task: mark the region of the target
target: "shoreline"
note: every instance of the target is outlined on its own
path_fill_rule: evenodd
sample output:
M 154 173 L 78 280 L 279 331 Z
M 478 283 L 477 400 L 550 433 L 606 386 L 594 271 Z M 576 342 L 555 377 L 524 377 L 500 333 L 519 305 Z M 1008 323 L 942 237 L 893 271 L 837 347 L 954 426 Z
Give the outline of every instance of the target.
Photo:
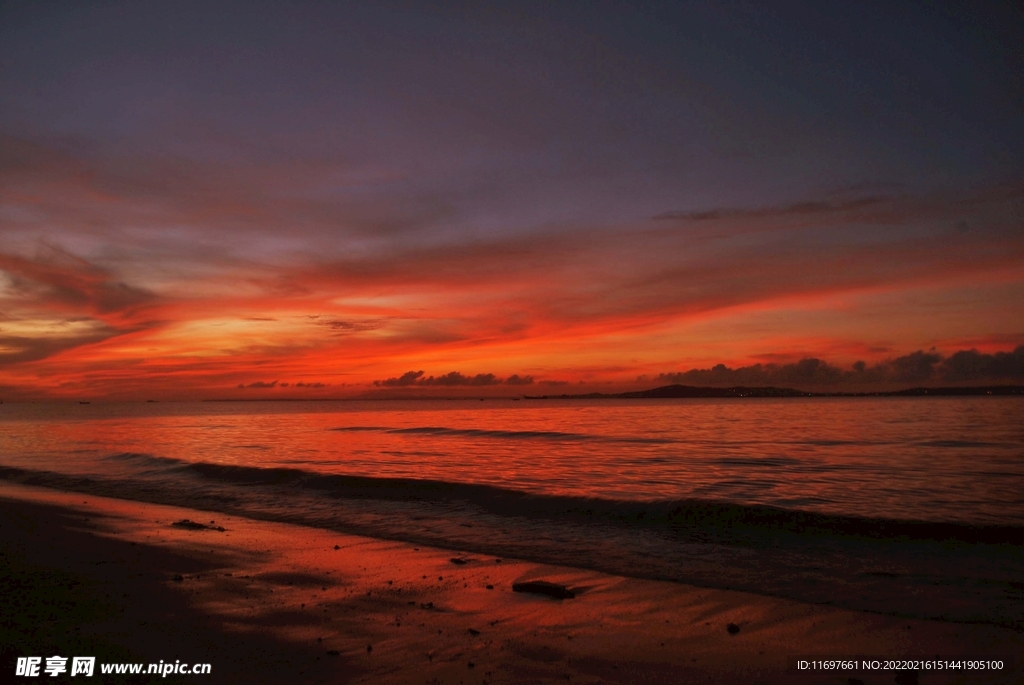
M 811 391 L 788 387 L 766 386 L 689 386 L 675 384 L 646 389 L 614 393 L 594 392 L 579 394 L 541 395 L 509 394 L 461 395 L 427 394 L 364 394 L 336 397 L 226 397 L 203 398 L 131 399 L 100 398 L 84 400 L 74 397 L 52 398 L 32 398 L 0 400 L 0 404 L 71 404 L 88 405 L 95 401 L 100 404 L 216 403 L 329 402 L 453 401 L 480 401 L 489 400 L 512 401 L 528 400 L 701 399 L 778 399 L 821 398 L 876 398 L 887 397 L 910 398 L 959 397 L 1024 397 L 1024 384 L 1000 384 L 961 386 L 917 386 L 891 390 L 819 390 Z
M 1024 653 L 1024 635 L 1009 628 L 890 617 L 727 590 L 714 590 L 671 582 L 635 579 L 580 569 L 485 556 L 189 509 L 0 482 L 0 558 L 15 638 L 4 652 L 6 670 L 17 656 L 89 655 L 79 649 L 94 649 L 98 660 L 211 662 L 211 676 L 171 676 L 161 682 L 374 683 L 513 683 L 528 682 L 623 683 L 728 682 L 805 683 L 847 682 L 833 674 L 787 672 L 787 656 L 1003 656 Z M 1019 682 L 1022 670 L 1016 662 L 1000 673 L 923 672 L 920 683 Z M 570 587 L 577 597 L 563 600 L 511 592 L 512 583 L 543 579 Z M 894 683 L 893 672 L 855 675 L 865 683 Z M 192 530 L 170 525 L 184 518 L 225 528 Z M 109 676 L 111 682 L 148 682 L 145 677 Z

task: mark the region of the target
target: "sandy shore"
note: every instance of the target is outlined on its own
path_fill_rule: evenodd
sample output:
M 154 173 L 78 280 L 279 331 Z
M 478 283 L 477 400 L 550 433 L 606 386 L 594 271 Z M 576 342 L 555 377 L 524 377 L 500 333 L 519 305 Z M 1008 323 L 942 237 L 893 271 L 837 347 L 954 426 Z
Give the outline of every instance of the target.
M 0 483 L 0 586 L 3 596 L 2 680 L 7 683 L 17 656 L 96 655 L 98 662 L 210 662 L 212 674 L 153 679 L 160 682 L 377 683 L 848 683 L 849 675 L 788 671 L 787 656 L 885 656 L 1024 655 L 1024 635 L 1005 628 L 914 620 L 848 611 L 749 594 L 612 576 L 601 573 L 385 541 L 191 510 Z M 1016 662 L 1001 673 L 921 672 L 919 683 L 1021 683 L 1024 673 Z M 546 579 L 574 589 L 576 598 L 563 600 L 512 592 L 513 582 Z M 897 682 L 893 672 L 860 673 L 852 676 L 867 684 Z M 191 530 L 170 525 L 183 518 L 225 529 Z M 98 676 L 93 682 L 150 682 L 144 677 Z

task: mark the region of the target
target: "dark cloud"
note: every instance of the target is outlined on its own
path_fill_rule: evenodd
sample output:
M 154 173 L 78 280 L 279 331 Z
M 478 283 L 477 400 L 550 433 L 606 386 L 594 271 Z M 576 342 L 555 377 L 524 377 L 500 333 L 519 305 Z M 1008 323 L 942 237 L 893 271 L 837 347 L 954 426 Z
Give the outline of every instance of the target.
M 653 216 L 653 220 L 709 221 L 728 218 L 763 218 L 810 215 L 836 213 L 879 205 L 893 199 L 883 195 L 870 195 L 840 200 L 809 201 L 784 205 L 754 208 L 719 208 L 695 211 L 669 211 Z
M 34 260 L 0 252 L 0 270 L 6 273 L 10 281 L 10 289 L 22 303 L 76 310 L 97 315 L 120 313 L 125 314 L 156 299 L 154 295 L 144 290 L 124 283 L 107 270 L 53 246 L 43 245 L 40 253 Z
M 242 384 L 238 384 L 238 389 L 246 389 L 250 388 L 255 389 L 262 389 L 273 388 L 278 385 L 278 381 L 276 380 L 272 382 L 257 381 L 246 385 Z
M 373 385 L 379 387 L 407 387 L 411 386 L 422 387 L 469 387 L 492 386 L 501 384 L 516 385 L 528 385 L 534 382 L 533 377 L 514 374 L 505 379 L 501 379 L 492 373 L 483 373 L 470 376 L 455 371 L 439 376 L 424 376 L 424 371 L 408 371 L 403 376 L 374 381 Z
M 854 198 L 867 196 L 891 196 L 903 193 L 906 189 L 906 185 L 902 183 L 879 181 L 860 181 L 862 182 L 853 183 L 832 188 L 827 191 L 827 195 L 834 197 Z
M 0 366 L 42 359 L 49 357 L 59 352 L 81 346 L 102 341 L 117 334 L 110 329 L 105 327 L 89 333 L 74 335 L 63 335 L 59 337 L 33 337 L 0 335 Z
M 340 333 L 350 333 L 374 330 L 382 327 L 385 323 L 380 320 L 329 320 L 325 321 L 317 321 L 318 325 L 322 325 Z
M 859 360 L 849 368 L 842 368 L 816 358 L 806 358 L 791 364 L 759 364 L 731 369 L 721 363 L 709 369 L 693 369 L 685 372 L 661 373 L 654 380 L 661 383 L 707 386 L 753 386 L 834 387 L 895 386 L 976 383 L 1024 382 L 1024 344 L 1011 352 L 983 353 L 973 350 L 962 350 L 946 357 L 933 350 L 926 352 L 921 350 L 871 365 Z
M 877 367 L 880 372 L 892 378 L 893 381 L 903 383 L 924 383 L 929 381 L 934 377 L 936 365 L 942 360 L 942 356 L 934 352 L 917 351 L 911 354 L 894 359 Z
M 436 377 L 431 376 L 417 381 L 417 385 L 428 386 L 482 386 L 495 385 L 501 382 L 495 375 L 490 373 L 484 374 L 478 374 L 474 376 L 467 376 L 455 371 Z
M 998 352 L 994 354 L 983 354 L 974 349 L 958 351 L 943 361 L 939 369 L 943 381 L 952 383 L 971 382 L 982 380 L 1009 381 L 1024 382 L 1024 344 L 1009 352 Z
M 399 377 L 394 377 L 384 380 L 375 380 L 373 385 L 383 387 L 403 387 L 412 385 L 423 376 L 424 372 L 422 370 L 418 371 L 409 371 Z
M 63 351 L 158 326 L 162 322 L 142 318 L 159 299 L 150 292 L 124 283 L 110 271 L 53 246 L 39 243 L 37 253 L 33 259 L 0 251 L 0 305 L 4 307 L 1 319 L 26 323 L 23 329 L 33 331 L 29 334 L 14 335 L 0 331 L 0 365 L 41 360 Z
M 327 384 L 320 382 L 313 382 L 309 383 L 301 382 L 294 383 L 295 387 L 310 388 L 318 388 L 327 387 Z

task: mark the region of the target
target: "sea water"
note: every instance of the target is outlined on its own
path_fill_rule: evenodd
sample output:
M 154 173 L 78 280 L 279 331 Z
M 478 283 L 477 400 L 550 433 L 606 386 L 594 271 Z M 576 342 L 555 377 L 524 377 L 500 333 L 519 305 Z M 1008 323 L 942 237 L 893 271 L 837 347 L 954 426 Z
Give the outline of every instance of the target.
M 41 486 L 183 506 L 490 554 L 721 588 L 729 588 L 889 614 L 1024 627 L 1024 399 L 1015 397 L 887 398 L 694 399 L 690 400 L 485 400 L 149 403 L 48 403 L 0 405 L 0 478 Z

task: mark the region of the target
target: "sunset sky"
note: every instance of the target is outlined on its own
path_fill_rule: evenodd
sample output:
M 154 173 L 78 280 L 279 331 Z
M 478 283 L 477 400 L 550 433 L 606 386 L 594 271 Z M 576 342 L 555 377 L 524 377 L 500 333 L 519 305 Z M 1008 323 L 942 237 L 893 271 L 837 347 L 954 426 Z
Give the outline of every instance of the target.
M 837 387 L 933 382 L 1024 382 L 1024 14 L 1011 3 L 681 3 L 677 2 L 453 3 L 178 3 L 4 3 L 0 8 L 0 399 L 64 398 L 159 399 L 330 397 L 401 393 L 510 394 L 649 387 L 671 381 L 757 381 Z

